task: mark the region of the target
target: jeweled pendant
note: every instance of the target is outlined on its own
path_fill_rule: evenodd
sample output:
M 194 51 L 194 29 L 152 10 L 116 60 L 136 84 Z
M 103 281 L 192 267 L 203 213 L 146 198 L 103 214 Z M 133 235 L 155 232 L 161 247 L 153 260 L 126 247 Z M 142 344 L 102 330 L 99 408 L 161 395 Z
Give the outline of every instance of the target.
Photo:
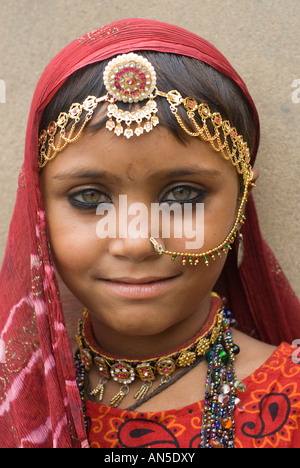
M 134 133 L 133 130 L 129 127 L 128 126 L 124 132 L 124 136 L 128 139 L 132 137 Z
M 121 124 L 118 124 L 115 128 L 114 132 L 117 136 L 121 136 L 119 135 L 123 134 L 124 130 Z
M 106 123 L 106 128 L 110 131 L 112 131 L 115 127 L 115 122 L 110 118 Z
M 142 127 L 140 125 L 137 127 L 136 128 L 134 132 L 136 136 L 141 136 L 139 135 L 143 134 L 144 131 Z

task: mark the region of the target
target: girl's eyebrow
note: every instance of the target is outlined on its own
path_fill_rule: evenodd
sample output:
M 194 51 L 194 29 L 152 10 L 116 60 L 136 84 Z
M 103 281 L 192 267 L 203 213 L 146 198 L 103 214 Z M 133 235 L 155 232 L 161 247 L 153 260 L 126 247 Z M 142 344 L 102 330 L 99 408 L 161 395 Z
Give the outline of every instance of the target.
M 198 166 L 192 166 L 190 167 L 177 168 L 175 169 L 166 171 L 168 175 L 172 177 L 188 175 L 198 175 L 210 177 L 220 177 L 222 174 L 222 172 L 216 169 L 200 167 Z M 154 172 L 153 175 L 155 175 Z
M 158 169 L 146 173 L 146 177 L 156 177 L 165 173 L 165 175 L 172 177 L 182 176 L 189 175 L 198 175 L 206 177 L 220 177 L 222 174 L 222 172 L 216 169 L 200 167 L 198 166 L 186 166 L 181 168 L 167 169 L 162 170 Z M 53 179 L 61 180 L 80 179 L 93 179 L 97 178 L 108 179 L 113 179 L 117 182 L 120 183 L 122 179 L 120 177 L 113 173 L 105 171 L 93 170 L 75 169 L 77 170 L 65 171 L 59 172 L 53 176 Z
M 121 182 L 121 178 L 120 178 L 115 174 L 104 171 L 87 170 L 77 169 L 78 170 L 64 171 L 59 172 L 53 176 L 53 179 L 62 180 L 62 181 L 66 180 L 77 179 L 93 179 L 98 178 L 107 179 L 109 178 L 114 179 L 118 182 Z

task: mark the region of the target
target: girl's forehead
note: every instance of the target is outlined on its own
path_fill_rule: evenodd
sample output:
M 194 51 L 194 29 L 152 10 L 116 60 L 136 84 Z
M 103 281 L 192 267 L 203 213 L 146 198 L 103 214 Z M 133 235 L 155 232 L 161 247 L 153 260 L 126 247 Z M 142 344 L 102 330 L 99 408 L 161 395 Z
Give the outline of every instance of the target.
M 230 162 L 224 159 L 222 155 L 212 149 L 211 145 L 196 138 L 190 138 L 187 142 L 183 143 L 176 138 L 168 128 L 162 127 L 155 131 L 137 138 L 128 140 L 114 136 L 104 130 L 91 133 L 86 131 L 76 143 L 70 145 L 45 166 L 42 171 L 57 179 L 72 178 L 101 173 L 103 178 L 110 179 L 114 182 L 124 180 L 133 183 L 143 179 L 155 181 L 157 177 L 165 178 L 185 175 L 192 176 L 201 174 L 206 177 L 225 177 L 232 174 L 236 177 L 236 171 Z

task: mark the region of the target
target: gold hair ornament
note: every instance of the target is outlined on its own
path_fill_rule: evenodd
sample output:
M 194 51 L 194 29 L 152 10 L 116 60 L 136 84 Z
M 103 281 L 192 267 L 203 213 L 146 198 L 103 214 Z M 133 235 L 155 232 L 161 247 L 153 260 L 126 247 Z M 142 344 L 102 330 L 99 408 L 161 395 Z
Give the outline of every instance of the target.
M 107 107 L 107 117 L 106 128 L 119 136 L 123 135 L 128 139 L 134 136 L 140 136 L 145 132 L 149 132 L 159 124 L 158 109 L 155 100 L 158 96 L 167 100 L 171 111 L 181 128 L 190 136 L 199 136 L 205 141 L 210 143 L 215 151 L 221 152 L 225 159 L 230 160 L 237 170 L 238 174 L 242 175 L 244 186 L 252 179 L 252 171 L 250 163 L 250 152 L 247 144 L 228 120 L 223 120 L 219 112 L 212 113 L 208 105 L 204 103 L 199 103 L 194 99 L 189 97 L 183 98 L 177 90 L 172 90 L 166 93 L 158 90 L 156 86 L 156 73 L 152 65 L 145 57 L 132 53 L 117 56 L 110 61 L 103 72 L 103 80 L 108 93 L 101 97 L 89 96 L 81 103 L 73 103 L 68 112 L 61 112 L 57 120 L 49 123 L 48 127 L 40 132 L 39 139 L 39 168 L 43 167 L 69 144 L 77 141 L 99 104 L 104 102 Z M 115 102 L 120 101 L 130 104 L 135 104 L 148 98 L 148 100 L 144 106 L 130 111 L 120 109 Z M 179 107 L 184 108 L 191 124 L 193 131 L 187 127 L 178 112 Z M 201 126 L 196 120 L 196 114 L 201 118 Z

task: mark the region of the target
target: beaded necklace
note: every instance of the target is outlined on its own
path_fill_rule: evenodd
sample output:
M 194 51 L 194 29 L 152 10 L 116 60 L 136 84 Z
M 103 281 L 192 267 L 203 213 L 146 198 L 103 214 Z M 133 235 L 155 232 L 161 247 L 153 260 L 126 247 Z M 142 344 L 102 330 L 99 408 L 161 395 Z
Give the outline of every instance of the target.
M 110 401 L 111 406 L 117 407 L 129 392 L 131 383 L 137 378 L 143 383 L 140 389 L 135 395 L 135 399 L 142 402 L 156 394 L 158 389 L 148 395 L 152 382 L 159 378 L 161 390 L 171 381 L 173 372 L 179 368 L 192 368 L 205 358 L 208 364 L 206 383 L 200 448 L 234 448 L 235 423 L 233 417 L 234 410 L 243 411 L 244 407 L 236 393 L 245 391 L 246 385 L 236 379 L 234 367 L 235 355 L 239 353 L 239 348 L 233 342 L 230 326 L 235 322 L 230 311 L 221 306 L 216 312 L 212 324 L 204 334 L 196 337 L 187 345 L 175 351 L 162 356 L 152 357 L 143 361 L 131 359 L 116 359 L 100 351 L 94 343 L 90 344 L 89 339 L 91 328 L 88 318 L 90 314 L 85 310 L 83 319 L 79 321 L 77 339 L 79 347 L 75 354 L 75 362 L 77 378 L 77 383 L 81 396 L 84 414 L 85 414 L 85 403 L 87 375 L 93 364 L 98 368 L 99 376 L 99 383 L 89 394 L 98 398 L 101 403 L 107 382 L 110 378 L 121 384 L 120 390 Z

